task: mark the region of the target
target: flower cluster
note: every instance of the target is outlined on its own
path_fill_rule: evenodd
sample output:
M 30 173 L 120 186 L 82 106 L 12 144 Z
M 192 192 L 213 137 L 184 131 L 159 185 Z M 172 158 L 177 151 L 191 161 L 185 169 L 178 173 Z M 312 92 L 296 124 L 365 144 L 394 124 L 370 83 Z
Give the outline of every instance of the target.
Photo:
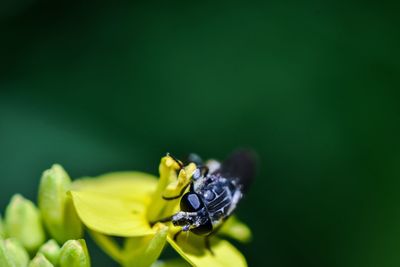
M 160 175 L 159 179 L 148 174 L 137 172 L 129 172 L 111 173 L 95 178 L 80 179 L 74 182 L 72 186 L 71 195 L 78 214 L 84 224 L 88 227 L 93 238 L 101 248 L 115 260 L 125 267 L 144 267 L 151 266 L 159 257 L 164 247 L 168 243 L 190 265 L 200 267 L 206 266 L 219 267 L 232 266 L 243 267 L 247 266 L 245 259 L 240 252 L 227 241 L 216 236 L 211 239 L 211 251 L 205 247 L 204 238 L 191 233 L 181 234 L 177 240 L 173 238 L 175 233 L 181 229 L 169 223 L 157 223 L 153 227 L 150 223 L 169 216 L 179 210 L 179 199 L 166 201 L 162 196 L 176 196 L 188 184 L 196 168 L 193 163 L 181 168 L 173 158 L 167 156 L 162 158 L 159 168 Z M 218 234 L 228 236 L 242 242 L 250 241 L 251 235 L 249 228 L 233 216 L 224 225 Z M 172 263 L 164 262 L 156 266 L 179 266 L 175 259 Z M 123 237 L 123 246 L 118 245 L 113 237 Z
M 90 267 L 90 260 L 85 241 L 81 239 L 83 232 L 83 226 L 76 213 L 71 200 L 67 193 L 71 185 L 71 181 L 69 177 L 60 165 L 54 165 L 52 168 L 44 172 L 42 176 L 39 191 L 38 207 L 31 201 L 18 194 L 14 195 L 11 200 L 5 211 L 5 217 L 3 221 L 0 217 L 0 266 L 5 267 L 50 267 L 54 266 L 67 267 Z
M 175 241 L 174 236 L 180 229 L 169 223 L 152 223 L 169 216 L 179 210 L 179 199 L 167 201 L 162 196 L 174 196 L 183 190 L 190 181 L 197 166 L 192 163 L 182 168 L 170 156 L 163 157 L 159 166 L 160 178 L 140 172 L 123 172 L 111 173 L 94 178 L 84 177 L 73 182 L 61 166 L 55 165 L 43 173 L 39 186 L 38 207 L 32 202 L 16 194 L 6 208 L 4 221 L 0 218 L 0 266 L 9 267 L 90 267 L 90 259 L 86 244 L 82 238 L 85 227 L 92 238 L 110 257 L 124 267 L 141 267 L 198 266 L 225 267 L 229 266 L 246 267 L 247 263 L 242 254 L 226 240 L 221 239 L 222 234 L 242 242 L 248 242 L 251 238 L 251 233 L 248 227 L 232 216 L 211 240 L 211 250 L 205 247 L 204 238 L 190 233 L 181 234 Z M 158 260 L 167 243 L 182 257 L 171 260 Z

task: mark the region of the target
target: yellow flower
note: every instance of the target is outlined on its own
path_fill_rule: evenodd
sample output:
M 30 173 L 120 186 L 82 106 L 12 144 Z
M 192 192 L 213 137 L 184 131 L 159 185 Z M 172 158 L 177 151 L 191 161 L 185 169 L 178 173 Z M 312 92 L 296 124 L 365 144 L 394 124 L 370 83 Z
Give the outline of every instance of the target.
M 189 183 L 196 166 L 192 163 L 186 166 L 177 173 L 180 168 L 176 161 L 167 155 L 162 159 L 159 167 L 160 179 L 148 174 L 139 172 L 123 172 L 106 174 L 95 179 L 91 178 L 86 178 L 75 181 L 72 185 L 71 195 L 78 215 L 82 221 L 89 229 L 94 239 L 111 257 L 122 265 L 128 267 L 140 267 L 151 266 L 158 258 L 167 242 L 189 263 L 193 266 L 201 267 L 206 266 L 217 267 L 234 266 L 243 267 L 247 266 L 245 259 L 241 253 L 232 245 L 228 241 L 221 239 L 217 236 L 211 238 L 211 246 L 212 254 L 205 246 L 204 237 L 198 236 L 189 232 L 182 234 L 175 241 L 172 236 L 181 229 L 169 223 L 157 223 L 152 227 L 149 222 L 153 222 L 169 216 L 179 211 L 179 199 L 166 201 L 161 196 L 176 196 Z M 243 242 L 250 241 L 251 233 L 248 227 L 232 216 L 224 225 L 218 234 L 229 236 Z M 125 237 L 122 248 L 111 236 Z M 163 266 L 168 266 L 162 262 Z

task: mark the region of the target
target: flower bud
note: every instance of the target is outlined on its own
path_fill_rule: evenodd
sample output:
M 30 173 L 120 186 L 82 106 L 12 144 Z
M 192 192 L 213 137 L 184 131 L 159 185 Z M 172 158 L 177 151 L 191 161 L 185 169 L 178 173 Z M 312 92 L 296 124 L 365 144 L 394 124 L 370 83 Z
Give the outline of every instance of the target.
M 48 241 L 39 248 L 38 252 L 44 255 L 53 265 L 57 265 L 59 260 L 60 248 L 56 241 L 52 239 Z
M 4 225 L 3 220 L 0 214 L 0 238 L 5 238 L 6 236 Z
M 81 237 L 83 232 L 83 228 L 74 208 L 71 198 L 66 194 L 70 187 L 71 182 L 70 178 L 63 168 L 60 165 L 54 164 L 51 169 L 45 171 L 42 176 L 39 188 L 39 195 L 38 200 L 39 206 L 44 223 L 49 233 L 55 240 L 61 244 L 70 239 L 77 239 Z
M 7 251 L 3 240 L 0 239 L 0 266 L 5 267 L 13 267 L 13 261 L 11 260 L 11 256 Z
M 86 245 L 86 244 L 85 240 L 81 239 L 77 240 L 70 240 L 65 243 L 62 247 L 60 253 L 59 263 L 60 267 L 90 267 L 90 259 Z
M 39 253 L 32 259 L 32 260 L 29 264 L 29 266 L 27 267 L 54 267 L 54 266 L 43 254 Z
M 189 263 L 188 263 L 182 259 L 179 258 L 177 259 L 159 260 L 152 264 L 151 267 L 172 267 L 170 266 L 179 267 L 190 267 Z
M 4 241 L 4 242 L 7 252 L 10 256 L 14 263 L 14 267 L 26 267 L 29 261 L 29 256 L 27 252 L 19 242 L 15 239 L 8 239 Z
M 7 206 L 5 214 L 5 228 L 7 233 L 9 237 L 13 237 L 17 239 L 29 252 L 34 252 L 45 240 L 45 234 L 42 225 L 39 211 L 36 207 L 31 201 L 24 198 L 21 195 L 17 194 L 12 197 L 9 205 Z

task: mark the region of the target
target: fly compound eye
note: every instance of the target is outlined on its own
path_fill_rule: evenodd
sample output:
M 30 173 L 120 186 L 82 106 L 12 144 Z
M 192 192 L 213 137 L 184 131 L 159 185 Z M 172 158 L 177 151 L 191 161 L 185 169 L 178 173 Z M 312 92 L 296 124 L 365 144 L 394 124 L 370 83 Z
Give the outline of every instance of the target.
M 196 193 L 189 193 L 191 192 L 187 193 L 181 198 L 180 205 L 181 210 L 187 212 L 193 212 L 201 210 L 204 206 L 204 204 Z

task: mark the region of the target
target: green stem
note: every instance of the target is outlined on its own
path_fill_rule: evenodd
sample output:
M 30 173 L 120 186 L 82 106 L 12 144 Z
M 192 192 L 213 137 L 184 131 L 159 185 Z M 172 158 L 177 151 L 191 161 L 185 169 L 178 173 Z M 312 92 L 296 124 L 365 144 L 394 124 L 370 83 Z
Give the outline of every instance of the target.
M 124 256 L 122 255 L 122 251 L 120 247 L 117 243 L 113 238 L 94 231 L 88 230 L 89 233 L 92 238 L 98 246 L 102 249 L 114 260 L 120 264 L 122 264 L 124 260 Z

